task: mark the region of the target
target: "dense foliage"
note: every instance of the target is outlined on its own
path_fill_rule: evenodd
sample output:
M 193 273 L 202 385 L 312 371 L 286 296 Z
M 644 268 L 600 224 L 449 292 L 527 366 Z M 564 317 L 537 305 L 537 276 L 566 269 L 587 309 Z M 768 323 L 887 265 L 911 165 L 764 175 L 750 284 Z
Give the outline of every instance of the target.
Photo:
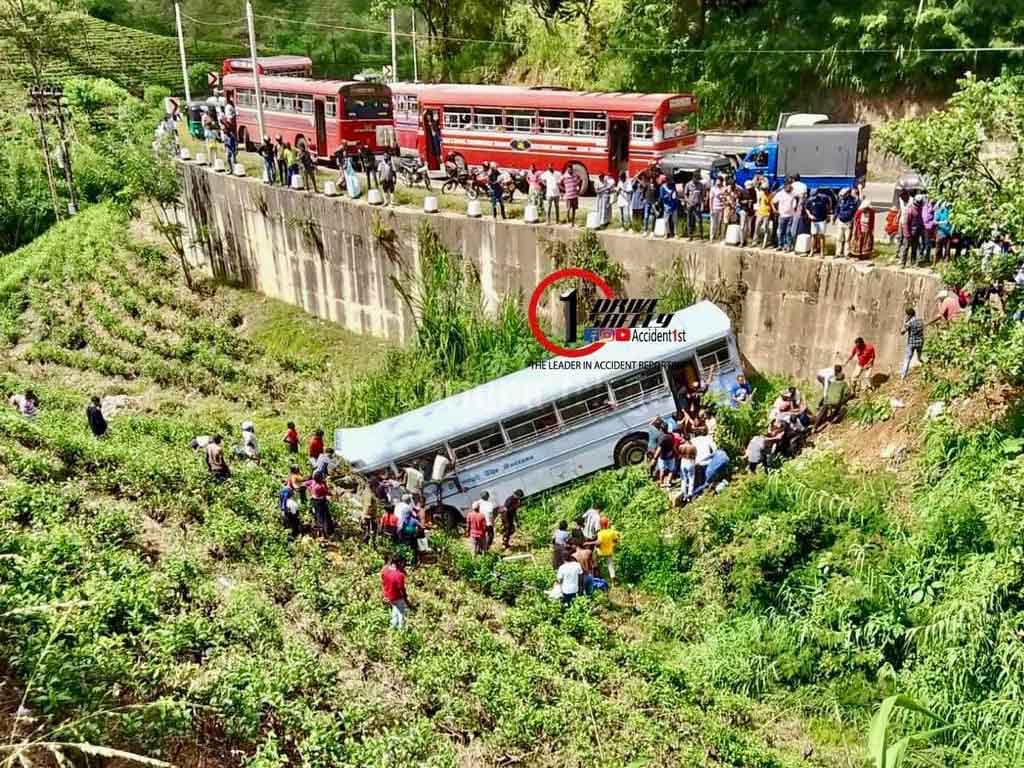
M 849 115 L 851 96 L 946 95 L 957 77 L 970 70 L 981 78 L 1020 68 L 1020 53 L 997 50 L 1024 43 L 1019 2 L 989 3 L 973 0 L 947 5 L 925 4 L 912 0 L 824 3 L 771 0 L 694 0 L 684 3 L 661 0 L 505 0 L 501 2 L 417 0 L 403 5 L 390 0 L 360 1 L 343 7 L 306 0 L 285 5 L 256 1 L 257 20 L 262 43 L 312 56 L 320 73 L 348 76 L 364 68 L 379 68 L 389 61 L 386 35 L 341 28 L 345 26 L 385 31 L 386 11 L 398 6 L 400 30 L 409 31 L 408 7 L 417 10 L 422 38 L 419 71 L 422 79 L 469 82 L 530 82 L 598 90 L 694 91 L 701 97 L 701 123 L 773 127 L 779 112 L 809 110 Z M 165 5 L 154 0 L 93 0 L 94 12 L 119 23 L 169 35 L 173 21 Z M 222 5 L 203 0 L 184 2 L 186 13 L 213 24 L 196 31 L 203 39 L 224 42 L 242 39 L 241 12 L 226 14 Z M 401 79 L 411 79 L 411 45 L 408 38 L 399 39 Z M 995 48 L 990 51 L 933 51 L 948 48 Z
M 950 205 L 952 224 L 980 245 L 995 229 L 1019 244 L 1024 237 L 1024 76 L 1004 76 L 986 82 L 970 76 L 962 80 L 947 109 L 920 118 L 892 123 L 879 132 L 883 148 L 926 175 L 930 194 Z M 986 306 L 973 311 L 970 318 L 954 324 L 929 338 L 926 349 L 934 361 L 944 365 L 937 373 L 937 395 L 945 397 L 971 391 L 987 383 L 1024 384 L 1024 324 L 1011 320 L 1024 298 L 1018 289 L 1007 296 L 1003 313 Z M 1009 280 L 1022 261 L 1019 251 L 983 259 L 977 251 L 969 251 L 943 267 L 943 278 L 949 287 L 973 289 Z

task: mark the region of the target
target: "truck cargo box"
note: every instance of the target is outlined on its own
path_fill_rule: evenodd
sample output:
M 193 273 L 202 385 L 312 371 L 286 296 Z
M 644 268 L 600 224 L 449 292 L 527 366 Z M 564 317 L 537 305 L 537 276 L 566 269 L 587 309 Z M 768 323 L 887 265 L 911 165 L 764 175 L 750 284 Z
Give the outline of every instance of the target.
M 859 124 L 820 124 L 815 126 L 786 128 L 779 131 L 778 146 L 777 175 L 782 178 L 796 174 L 812 177 L 833 177 L 858 178 L 866 175 L 868 150 L 870 137 L 870 126 Z

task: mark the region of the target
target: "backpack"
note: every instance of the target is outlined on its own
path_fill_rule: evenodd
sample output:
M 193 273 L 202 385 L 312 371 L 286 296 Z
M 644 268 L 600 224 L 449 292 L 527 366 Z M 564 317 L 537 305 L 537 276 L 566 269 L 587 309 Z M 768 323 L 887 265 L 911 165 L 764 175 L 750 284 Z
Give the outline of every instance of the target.
M 402 535 L 411 538 L 417 536 L 419 529 L 419 525 L 417 520 L 413 517 L 410 516 L 406 518 L 401 531 Z
M 895 236 L 899 231 L 899 218 L 900 214 L 898 208 L 890 208 L 886 215 L 885 224 L 885 233 L 889 236 Z

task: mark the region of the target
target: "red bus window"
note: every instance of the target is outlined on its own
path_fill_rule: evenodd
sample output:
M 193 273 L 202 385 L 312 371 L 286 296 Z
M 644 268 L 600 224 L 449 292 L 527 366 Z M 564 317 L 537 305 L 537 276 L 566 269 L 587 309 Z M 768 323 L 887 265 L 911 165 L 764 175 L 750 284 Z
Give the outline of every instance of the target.
M 504 130 L 504 119 L 502 109 L 482 108 L 475 108 L 473 114 L 473 129 L 478 130 L 487 131 Z
M 638 115 L 633 115 L 631 130 L 631 138 L 639 140 L 649 141 L 653 139 L 653 115 Z
M 530 133 L 536 131 L 536 112 L 533 110 L 513 109 L 505 110 L 505 125 L 509 131 L 525 133 Z
M 541 132 L 549 134 L 553 134 L 566 135 L 570 134 L 570 116 L 568 111 L 539 111 L 539 117 Z
M 444 108 L 444 128 L 456 130 L 468 130 L 472 125 L 472 111 L 470 107 L 454 106 Z
M 573 112 L 573 134 L 579 136 L 604 137 L 607 133 L 607 117 L 605 113 L 587 112 Z

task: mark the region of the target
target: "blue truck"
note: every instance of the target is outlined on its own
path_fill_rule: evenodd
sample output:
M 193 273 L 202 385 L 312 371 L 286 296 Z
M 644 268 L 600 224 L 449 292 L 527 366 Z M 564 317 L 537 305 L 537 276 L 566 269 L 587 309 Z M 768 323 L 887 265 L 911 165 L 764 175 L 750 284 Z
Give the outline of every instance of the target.
M 866 176 L 871 126 L 860 124 L 838 124 L 820 123 L 814 125 L 782 128 L 777 131 L 775 139 L 764 142 L 750 149 L 735 168 L 735 179 L 740 185 L 759 174 L 767 178 L 772 190 L 782 185 L 786 177 L 798 174 L 811 191 L 821 187 L 835 196 L 843 187 L 851 187 Z

